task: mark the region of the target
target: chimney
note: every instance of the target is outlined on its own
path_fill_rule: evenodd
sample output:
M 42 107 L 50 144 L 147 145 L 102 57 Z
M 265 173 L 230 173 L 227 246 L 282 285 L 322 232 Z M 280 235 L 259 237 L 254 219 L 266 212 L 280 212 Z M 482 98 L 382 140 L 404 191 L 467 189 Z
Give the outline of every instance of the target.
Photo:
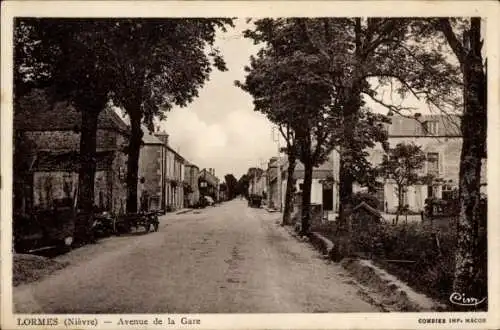
M 155 133 L 155 136 L 167 146 L 169 145 L 169 134 L 168 134 L 164 132 L 159 132 Z

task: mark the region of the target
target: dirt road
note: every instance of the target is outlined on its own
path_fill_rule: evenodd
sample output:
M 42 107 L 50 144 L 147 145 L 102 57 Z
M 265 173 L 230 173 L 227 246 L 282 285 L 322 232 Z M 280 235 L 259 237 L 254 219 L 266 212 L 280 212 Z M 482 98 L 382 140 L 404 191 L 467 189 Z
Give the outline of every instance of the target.
M 340 312 L 376 312 L 377 308 L 364 301 L 349 276 L 340 266 L 328 263 L 306 243 L 298 241 L 276 223 L 280 215 L 260 209 L 249 208 L 244 201 L 237 200 L 225 203 L 220 206 L 180 215 L 168 214 L 162 218 L 159 232 L 133 236 L 108 238 L 94 245 L 84 247 L 57 258 L 70 261 L 71 265 L 38 282 L 14 288 L 15 311 L 21 313 L 233 313 Z

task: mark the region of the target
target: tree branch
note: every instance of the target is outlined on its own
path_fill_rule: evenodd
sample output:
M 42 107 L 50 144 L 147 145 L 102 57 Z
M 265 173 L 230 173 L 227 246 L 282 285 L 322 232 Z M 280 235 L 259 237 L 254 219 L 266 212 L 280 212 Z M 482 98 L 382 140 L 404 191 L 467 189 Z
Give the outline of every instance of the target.
M 463 45 L 462 45 L 453 31 L 449 19 L 445 18 L 440 18 L 437 22 L 437 28 L 442 31 L 446 38 L 450 46 L 457 57 L 459 61 L 462 65 L 464 64 L 466 55 L 466 51 Z
M 379 99 L 375 98 L 374 96 L 369 93 L 363 91 L 362 93 L 370 97 L 372 100 L 388 109 L 404 117 L 416 119 L 412 116 L 403 114 L 402 111 L 409 110 L 416 110 L 416 108 L 412 107 L 404 107 L 388 104 Z

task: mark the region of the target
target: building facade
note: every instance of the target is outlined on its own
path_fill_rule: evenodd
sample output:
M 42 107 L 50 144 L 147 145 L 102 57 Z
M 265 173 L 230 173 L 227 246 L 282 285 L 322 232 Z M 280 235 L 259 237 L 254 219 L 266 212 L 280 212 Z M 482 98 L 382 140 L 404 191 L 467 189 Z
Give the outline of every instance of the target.
M 275 157 L 271 157 L 268 163 L 268 167 L 266 172 L 267 176 L 267 203 L 270 208 L 279 210 L 283 209 L 284 203 L 284 195 L 286 192 L 286 176 L 287 174 L 283 171 L 286 160 L 281 158 Z M 278 175 L 282 176 L 280 182 Z
M 211 168 L 207 169 L 205 168 L 200 171 L 198 179 L 200 197 L 207 196 L 211 197 L 214 201 L 218 201 L 219 197 L 219 186 L 220 180 L 216 177 L 215 173 L 215 169 Z
M 325 162 L 319 166 L 314 167 L 312 176 L 311 195 L 311 204 L 321 205 L 322 210 L 327 213 L 332 214 L 338 211 L 338 180 L 339 158 L 338 152 L 334 150 Z M 286 188 L 288 176 L 288 159 L 285 157 L 280 158 L 276 157 L 272 157 L 268 164 L 267 177 L 268 175 L 268 203 L 271 208 L 279 209 L 284 207 L 286 196 Z M 302 192 L 305 172 L 303 164 L 298 160 L 295 166 L 293 177 L 294 189 L 295 194 Z M 281 174 L 281 181 L 277 176 Z
M 163 192 L 164 188 L 164 179 L 165 177 L 164 168 L 166 153 L 166 146 L 159 138 L 149 132 L 150 131 L 143 126 L 143 144 L 141 147 L 139 162 L 139 168 L 138 175 L 139 179 L 138 188 L 138 204 L 141 208 L 145 208 L 148 210 L 166 210 L 165 203 L 165 197 Z
M 14 110 L 14 163 L 14 211 L 23 213 L 35 209 L 44 209 L 49 208 L 58 203 L 69 203 L 78 197 L 78 183 L 81 113 L 65 102 L 47 105 L 28 103 Z M 94 193 L 96 207 L 117 213 L 124 212 L 126 204 L 126 163 L 127 157 L 123 150 L 127 143 L 129 131 L 128 127 L 112 109 L 107 108 L 100 112 L 98 120 L 96 158 L 96 169 Z M 45 95 L 43 91 L 34 91 L 42 101 Z M 42 106 L 46 108 L 41 111 Z
M 163 150 L 160 157 L 161 157 L 163 165 L 160 170 L 162 179 L 160 184 L 162 187 L 162 199 L 164 207 L 163 209 L 167 211 L 172 211 L 180 209 L 184 207 L 184 165 L 185 161 L 183 157 L 170 147 L 169 142 L 169 134 L 162 132 L 158 132 L 154 134 L 163 144 Z
M 195 165 L 187 161 L 184 167 L 185 177 L 186 186 L 185 184 L 185 207 L 193 207 L 199 202 L 200 196 L 199 188 L 198 183 L 198 179 L 200 172 L 198 166 Z
M 389 147 L 393 148 L 400 143 L 411 143 L 420 146 L 426 157 L 424 165 L 419 174 L 423 176 L 429 175 L 435 178 L 432 183 L 414 185 L 407 188 L 403 195 L 404 205 L 408 205 L 409 209 L 414 212 L 419 212 L 423 210 L 427 198 L 451 199 L 458 188 L 461 148 L 462 150 L 462 138 L 460 128 L 460 117 L 452 115 L 417 115 L 413 118 L 393 115 L 391 124 L 387 126 Z M 383 201 L 381 201 L 386 212 L 396 212 L 399 203 L 396 184 L 391 180 L 383 180 Z M 380 145 L 369 151 L 369 160 L 375 166 L 380 164 L 385 154 Z M 482 182 L 486 192 L 486 161 L 482 168 Z M 359 190 L 359 185 L 354 190 Z

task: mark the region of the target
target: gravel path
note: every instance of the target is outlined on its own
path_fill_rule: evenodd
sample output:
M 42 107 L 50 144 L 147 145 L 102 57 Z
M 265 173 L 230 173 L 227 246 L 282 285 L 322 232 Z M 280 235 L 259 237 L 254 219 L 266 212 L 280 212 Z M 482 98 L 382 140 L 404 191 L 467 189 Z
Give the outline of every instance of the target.
M 276 223 L 279 213 L 268 213 L 262 209 L 248 208 L 244 202 L 239 200 L 226 203 L 220 206 L 180 215 L 167 215 L 162 218 L 159 232 L 142 235 L 109 238 L 97 244 L 81 248 L 57 259 L 61 261 L 69 261 L 71 265 L 38 282 L 14 288 L 15 311 L 21 313 L 246 313 L 327 312 L 377 312 L 377 308 L 363 300 L 352 280 L 340 266 L 326 263 L 308 244 L 297 241 Z

